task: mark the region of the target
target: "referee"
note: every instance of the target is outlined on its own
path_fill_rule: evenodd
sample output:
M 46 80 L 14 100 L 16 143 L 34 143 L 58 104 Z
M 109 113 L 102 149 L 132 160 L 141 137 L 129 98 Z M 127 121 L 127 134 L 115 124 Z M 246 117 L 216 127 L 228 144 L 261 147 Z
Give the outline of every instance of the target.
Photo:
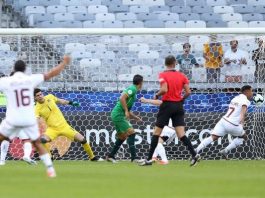
M 157 147 L 158 141 L 163 128 L 168 125 L 170 117 L 172 119 L 172 123 L 178 137 L 188 149 L 192 156 L 190 165 L 193 166 L 199 161 L 199 156 L 195 151 L 190 141 L 185 134 L 185 129 L 183 101 L 192 93 L 189 86 L 189 81 L 187 77 L 182 73 L 175 70 L 176 60 L 174 56 L 170 55 L 165 58 L 166 70 L 159 74 L 160 89 L 153 98 L 157 100 L 159 96 L 162 96 L 162 102 L 163 102 L 160 106 L 154 131 L 151 142 L 151 145 L 147 160 L 143 161 L 140 165 L 144 166 L 147 165 L 152 165 L 152 157 L 156 147 Z M 184 96 L 181 95 L 183 88 L 185 92 Z

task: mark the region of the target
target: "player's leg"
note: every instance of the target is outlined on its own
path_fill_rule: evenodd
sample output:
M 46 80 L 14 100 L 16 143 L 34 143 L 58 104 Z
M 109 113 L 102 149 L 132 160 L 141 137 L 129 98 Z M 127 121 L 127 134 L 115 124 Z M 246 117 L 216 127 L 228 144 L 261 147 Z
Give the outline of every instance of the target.
M 30 155 L 31 155 L 32 151 L 32 144 L 30 140 L 29 139 L 25 139 L 21 141 L 23 141 L 23 146 L 24 154 L 22 159 L 29 164 L 34 165 L 38 164 L 37 163 L 36 161 L 32 159 Z
M 8 140 L 3 140 L 1 144 L 1 148 L 0 161 L 0 165 L 5 165 L 6 155 L 7 155 L 10 143 Z
M 157 150 L 158 154 L 161 158 L 161 162 L 160 160 L 159 164 L 165 165 L 169 163 L 167 158 L 165 148 L 163 144 L 165 140 L 169 138 L 165 136 L 164 137 L 160 137 L 159 140 L 156 150 Z
M 136 133 L 135 135 L 134 130 L 133 128 L 129 128 L 127 131 L 127 136 L 128 136 L 127 140 L 127 144 L 128 144 L 131 156 L 131 162 L 135 161 L 137 157 L 136 156 L 135 140 L 135 137 Z
M 40 140 L 44 147 L 52 158 L 53 158 L 52 154 L 51 153 L 51 147 L 50 142 L 59 136 L 60 132 L 57 130 L 53 128 L 49 127 L 48 127 L 45 132 L 45 133 L 40 136 Z

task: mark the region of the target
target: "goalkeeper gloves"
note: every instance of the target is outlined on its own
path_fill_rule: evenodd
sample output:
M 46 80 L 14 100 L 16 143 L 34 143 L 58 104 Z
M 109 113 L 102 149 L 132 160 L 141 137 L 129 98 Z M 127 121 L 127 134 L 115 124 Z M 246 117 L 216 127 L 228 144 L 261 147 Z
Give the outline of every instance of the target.
M 76 107 L 79 107 L 80 105 L 80 103 L 76 101 L 69 101 L 69 105 Z

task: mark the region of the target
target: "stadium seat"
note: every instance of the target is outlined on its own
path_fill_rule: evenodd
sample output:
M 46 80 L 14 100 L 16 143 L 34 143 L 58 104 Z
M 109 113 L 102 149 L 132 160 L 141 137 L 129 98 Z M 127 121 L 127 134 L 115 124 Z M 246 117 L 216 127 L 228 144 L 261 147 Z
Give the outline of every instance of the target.
M 158 16 L 156 14 L 152 13 L 141 13 L 137 14 L 137 19 L 141 21 L 150 20 L 157 20 L 158 18 Z
M 213 10 L 211 6 L 195 6 L 192 8 L 192 12 L 195 13 L 201 14 L 206 13 L 213 13 Z
M 112 44 L 110 43 L 114 44 L 118 43 L 119 44 L 121 43 L 121 39 L 120 36 L 114 35 L 103 35 L 105 36 L 101 36 L 100 41 L 103 43 L 105 43 Z
M 96 20 L 99 21 L 114 21 L 115 19 L 115 15 L 112 13 L 99 13 L 95 15 Z
M 165 5 L 165 1 L 163 0 L 143 0 L 144 4 L 143 2 L 143 5 L 152 6 L 164 6 Z
M 171 46 L 173 52 L 175 52 L 179 53 L 183 51 L 183 43 L 176 43 L 172 44 L 172 48 Z
M 249 14 L 244 14 L 243 16 L 243 20 L 245 21 L 249 21 L 247 22 L 252 21 L 262 21 L 263 19 L 263 15 L 258 13 L 253 13 Z
M 182 13 L 184 14 L 180 14 L 179 19 L 183 21 L 196 20 L 200 20 L 200 18 L 199 14 L 195 13 Z
M 193 67 L 192 70 L 192 80 L 196 82 L 206 82 L 207 75 L 206 73 L 206 69 L 202 67 Z
M 40 2 L 39 0 L 39 5 L 44 6 L 59 5 L 60 5 L 60 0 L 41 0 Z
M 247 5 L 247 0 L 230 0 L 229 3 L 231 5 Z
M 142 0 L 122 0 L 122 3 L 125 5 L 143 5 L 144 3 L 144 1 Z
M 138 44 L 134 43 L 133 44 L 129 44 L 129 51 L 137 51 L 135 52 L 144 51 L 148 51 L 149 49 L 149 45 L 145 43 L 136 43 Z
M 71 54 L 72 59 L 79 59 L 88 58 L 92 58 L 92 54 L 90 52 L 82 51 L 73 51 Z
M 248 23 L 245 21 L 229 21 L 227 24 L 229 28 L 248 28 Z
M 158 74 L 165 70 L 165 66 L 157 65 L 159 66 L 155 66 L 152 68 L 152 72 L 155 76 L 156 74 L 158 78 Z
M 169 13 L 170 9 L 169 6 L 165 5 L 163 6 L 152 6 L 148 9 L 150 9 L 150 12 L 164 11 L 168 11 Z
M 101 0 L 78 0 L 82 3 L 80 4 L 84 6 L 97 5 L 101 5 Z
M 44 14 L 46 12 L 44 7 L 42 6 L 26 6 L 25 9 L 25 15 L 27 16 L 31 14 L 38 14 L 36 13 Z
M 136 66 L 132 66 L 131 69 L 131 73 L 135 75 L 135 74 L 139 74 L 150 75 L 152 74 L 152 68 L 150 66 L 138 65 Z
M 192 11 L 191 12 L 191 7 L 181 6 L 174 6 L 171 8 L 171 12 L 180 14 L 185 13 L 191 13 Z
M 67 12 L 72 13 L 86 13 L 87 12 L 87 8 L 84 6 L 68 6 L 67 8 Z
M 33 0 L 18 0 L 18 8 L 20 9 L 27 6 L 38 6 L 39 5 L 39 1 Z
M 39 23 L 38 22 L 37 27 L 42 28 L 62 28 L 63 27 L 62 23 L 61 23 L 58 21 L 44 21 Z
M 101 4 L 106 6 L 115 5 L 122 5 L 122 0 L 101 0 Z
M 116 21 L 104 21 L 103 23 L 103 27 L 106 28 L 123 28 L 123 24 L 122 21 L 114 20 Z
M 130 6 L 130 12 L 137 13 L 149 13 L 149 7 L 144 5 L 137 5 L 135 6 Z
M 101 62 L 100 59 L 93 59 L 83 58 L 85 59 L 81 59 L 80 62 L 80 67 L 83 68 L 92 68 L 99 67 L 101 66 Z
M 227 14 L 222 14 L 222 17 L 223 21 L 227 21 L 225 22 L 232 21 L 242 21 L 242 15 L 238 13 L 225 13 Z
M 165 28 L 185 28 L 186 26 L 185 22 L 183 21 L 166 21 L 165 24 Z
M 95 20 L 95 16 L 93 14 L 83 13 L 78 13 L 74 14 L 74 20 L 81 21 Z
M 130 21 L 125 21 L 124 24 L 124 28 L 143 28 L 144 27 L 144 23 L 141 21 L 134 20 Z
M 138 54 L 138 58 L 141 59 L 158 59 L 159 57 L 159 53 L 157 51 L 153 51 L 145 50 L 144 51 L 140 51 Z
M 265 2 L 264 4 L 264 0 L 248 0 L 248 5 L 260 6 L 264 6 Z
M 115 53 L 112 51 L 96 51 L 94 55 L 94 58 L 105 59 L 103 58 L 108 59 L 115 59 Z
M 74 19 L 74 15 L 71 13 L 57 13 L 55 14 L 54 15 L 54 21 L 73 21 Z
M 227 5 L 227 1 L 225 0 L 207 0 L 206 3 L 207 5 L 212 6 L 223 6 Z
M 206 24 L 205 21 L 197 20 L 190 20 L 186 22 L 186 28 L 206 28 Z
M 258 13 L 265 14 L 265 6 L 254 6 L 254 13 Z
M 123 43 L 145 43 L 145 37 L 141 35 L 127 35 L 123 37 Z
M 69 6 L 79 6 L 83 4 L 79 1 L 81 0 L 60 0 L 60 5 Z
M 84 44 L 80 43 L 67 43 L 65 46 L 65 53 L 72 53 L 74 51 L 78 50 L 80 52 L 85 52 L 86 50 L 86 48 Z
M 62 21 L 62 27 L 65 28 L 82 28 L 83 26 L 82 22 L 80 21 Z
M 261 27 L 265 27 L 265 21 L 250 21 L 249 23 L 249 27 L 252 28 Z
M 0 43 L 0 51 L 10 51 L 10 45 L 5 43 Z
M 86 51 L 90 51 L 92 52 L 99 51 L 106 51 L 106 47 L 105 44 L 97 43 L 89 43 L 85 45 Z
M 146 35 L 144 36 L 145 40 L 143 40 L 147 43 L 151 43 L 155 44 L 156 43 L 161 44 L 165 43 L 165 37 L 162 35 Z
M 206 21 L 213 21 L 222 20 L 222 18 L 219 14 L 215 13 L 204 13 L 202 14 L 201 15 L 201 20 Z
M 204 35 L 191 35 L 189 38 L 189 42 L 192 46 L 193 45 L 197 43 L 201 43 L 204 44 L 208 42 L 209 42 L 209 37 Z
M 214 13 L 224 14 L 225 13 L 234 13 L 234 10 L 232 6 L 214 6 Z
M 175 21 L 178 21 L 179 19 L 179 15 L 176 13 L 160 13 L 162 14 L 158 14 L 158 19 L 164 21 L 173 21 L 171 20 Z
M 235 12 L 238 13 L 244 14 L 249 13 L 254 13 L 254 6 L 244 5 L 236 5 L 238 6 L 233 6 Z
M 225 22 L 221 20 L 218 20 L 214 21 L 208 21 L 206 22 L 206 26 L 209 27 L 213 28 L 216 27 L 221 27 L 219 28 L 223 27 L 227 27 L 227 22 Z
M 131 81 L 132 78 L 133 80 L 134 74 L 130 74 L 132 73 L 128 74 L 119 74 L 118 76 L 118 80 L 121 81 Z
M 147 20 L 144 22 L 144 26 L 147 28 L 164 28 L 165 26 L 164 27 L 164 22 L 161 20 Z
M 204 0 L 186 0 L 186 5 L 189 6 L 202 6 L 206 5 L 206 1 Z
M 102 5 L 91 5 L 89 6 L 88 7 L 88 13 L 94 14 L 101 13 L 108 13 L 108 8 L 106 6 Z
M 58 13 L 66 13 L 66 11 L 67 11 L 65 6 L 59 5 L 51 5 L 53 6 L 48 6 L 46 10 L 48 14 L 49 13 L 53 13 L 51 14 Z
M 116 16 L 116 20 L 125 21 L 132 20 L 136 20 L 137 18 L 136 14 L 135 13 L 127 12 L 125 13 L 117 13 Z
M 108 8 L 109 12 L 112 13 L 118 13 L 125 12 L 125 13 L 129 12 L 129 6 L 125 5 L 119 5 L 113 4 L 115 5 L 110 5 Z
M 170 6 L 185 6 L 185 4 L 184 0 L 165 0 L 165 5 Z

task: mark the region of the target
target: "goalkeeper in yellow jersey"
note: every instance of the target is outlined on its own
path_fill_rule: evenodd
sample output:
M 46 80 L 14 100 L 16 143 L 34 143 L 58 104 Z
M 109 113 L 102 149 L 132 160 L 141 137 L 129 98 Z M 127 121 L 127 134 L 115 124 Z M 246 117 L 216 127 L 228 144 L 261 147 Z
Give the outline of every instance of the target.
M 45 145 L 47 149 L 47 143 L 52 141 L 59 136 L 64 136 L 70 139 L 70 140 L 80 142 L 87 153 L 91 161 L 102 161 L 102 159 L 94 155 L 92 150 L 89 144 L 83 135 L 82 135 L 70 126 L 65 119 L 61 111 L 56 104 L 69 105 L 75 106 L 77 107 L 81 105 L 75 101 L 69 101 L 55 97 L 54 95 L 50 94 L 45 97 L 40 89 L 36 88 L 34 91 L 34 98 L 36 103 L 35 108 L 35 113 L 37 118 L 42 118 L 46 121 L 47 128 L 45 132 L 41 137 L 41 142 Z

